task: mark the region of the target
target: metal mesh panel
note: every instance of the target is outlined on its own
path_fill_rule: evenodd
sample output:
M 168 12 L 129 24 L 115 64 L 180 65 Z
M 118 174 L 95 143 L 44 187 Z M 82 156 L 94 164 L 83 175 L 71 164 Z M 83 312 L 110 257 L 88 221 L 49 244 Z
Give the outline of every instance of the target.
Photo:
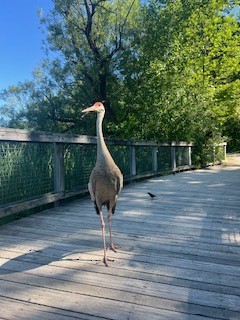
M 146 146 L 136 146 L 135 150 L 136 154 L 136 172 L 137 174 L 141 174 L 147 172 L 151 172 L 152 170 L 152 147 Z
M 189 153 L 189 148 L 187 147 L 177 147 L 175 148 L 176 152 L 176 164 L 177 168 L 179 166 L 183 166 L 188 165 Z
M 65 169 L 65 187 L 68 191 L 75 187 L 80 186 L 86 185 L 88 183 L 91 172 L 95 164 L 96 160 L 96 145 L 82 145 L 72 144 L 66 146 L 65 151 L 64 157 Z
M 53 190 L 54 186 L 53 179 L 53 146 L 50 144 L 19 143 L 11 142 L 13 143 L 4 142 L 0 142 L 0 191 L 0 204 L 4 204 L 31 197 L 54 191 Z
M 171 170 L 171 148 L 169 147 L 159 147 L 158 154 L 158 171 L 159 171 L 163 172 Z
M 201 147 L 197 146 L 198 147 L 193 147 L 192 152 L 192 162 L 198 166 L 200 167 L 202 165 L 206 165 L 209 163 L 213 163 L 214 161 L 214 156 L 213 147 L 209 146 L 205 146 Z
M 118 166 L 125 177 L 129 176 L 130 172 L 130 151 L 129 146 L 108 146 L 108 148 L 115 162 Z

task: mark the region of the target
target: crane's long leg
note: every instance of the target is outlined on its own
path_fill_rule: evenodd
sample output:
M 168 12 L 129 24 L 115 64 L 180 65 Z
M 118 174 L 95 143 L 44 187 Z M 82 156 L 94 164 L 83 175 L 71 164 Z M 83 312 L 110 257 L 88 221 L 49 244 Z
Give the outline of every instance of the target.
M 107 217 L 108 221 L 109 232 L 110 238 L 110 249 L 114 251 L 115 252 L 117 252 L 114 244 L 113 243 L 112 238 L 111 223 L 111 222 L 112 213 L 109 209 Z
M 101 222 L 102 234 L 103 243 L 104 255 L 103 261 L 106 266 L 108 266 L 107 260 L 108 262 L 107 255 L 106 247 L 105 232 L 105 223 L 103 217 L 102 211 L 100 211 L 100 214 L 99 212 Z

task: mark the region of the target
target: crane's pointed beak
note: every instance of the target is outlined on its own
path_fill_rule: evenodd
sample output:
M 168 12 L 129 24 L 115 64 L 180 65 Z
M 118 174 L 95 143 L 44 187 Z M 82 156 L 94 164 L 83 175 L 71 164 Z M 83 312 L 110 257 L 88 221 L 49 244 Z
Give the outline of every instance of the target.
M 92 111 L 96 111 L 94 110 L 96 109 L 94 105 L 90 107 L 83 110 L 82 111 L 83 113 L 87 113 Z

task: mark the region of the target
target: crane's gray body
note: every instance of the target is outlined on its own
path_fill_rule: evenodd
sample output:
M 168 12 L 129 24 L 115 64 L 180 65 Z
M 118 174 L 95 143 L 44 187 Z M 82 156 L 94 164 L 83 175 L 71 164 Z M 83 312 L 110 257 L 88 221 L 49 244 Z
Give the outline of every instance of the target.
M 106 205 L 108 209 L 114 213 L 115 208 L 119 192 L 121 191 L 122 186 L 123 182 L 122 175 L 118 167 L 115 164 L 110 167 L 106 166 L 102 167 L 103 166 L 95 166 L 91 173 L 90 180 L 88 186 L 92 201 L 94 202 L 97 213 L 102 210 L 102 205 Z
M 97 158 L 95 166 L 92 171 L 89 182 L 88 186 L 91 198 L 94 203 L 98 214 L 102 210 L 102 206 L 106 205 L 108 209 L 114 213 L 115 208 L 117 199 L 123 185 L 123 176 L 120 170 L 114 161 L 106 145 L 103 137 L 102 128 L 102 123 L 104 115 L 104 112 L 97 114 L 97 121 L 96 125 L 97 137 Z

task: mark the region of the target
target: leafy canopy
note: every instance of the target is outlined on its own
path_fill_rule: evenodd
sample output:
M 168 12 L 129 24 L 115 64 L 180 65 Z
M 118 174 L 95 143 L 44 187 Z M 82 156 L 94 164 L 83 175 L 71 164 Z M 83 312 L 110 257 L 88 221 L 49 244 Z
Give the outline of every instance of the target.
M 106 134 L 129 138 L 163 140 L 181 140 L 192 141 L 201 146 L 206 143 L 221 140 L 227 138 L 232 148 L 239 148 L 240 137 L 239 74 L 239 22 L 238 17 L 239 1 L 219 0 L 168 0 L 164 1 L 152 0 L 147 1 L 131 0 L 54 0 L 54 10 L 46 16 L 40 12 L 41 23 L 45 32 L 46 56 L 41 69 L 35 71 L 33 80 L 4 90 L 1 96 L 6 102 L 2 109 L 3 116 L 1 121 L 5 125 L 64 132 L 69 131 L 88 134 L 95 134 L 93 118 L 81 120 L 81 109 L 95 100 L 104 100 L 106 108 Z

